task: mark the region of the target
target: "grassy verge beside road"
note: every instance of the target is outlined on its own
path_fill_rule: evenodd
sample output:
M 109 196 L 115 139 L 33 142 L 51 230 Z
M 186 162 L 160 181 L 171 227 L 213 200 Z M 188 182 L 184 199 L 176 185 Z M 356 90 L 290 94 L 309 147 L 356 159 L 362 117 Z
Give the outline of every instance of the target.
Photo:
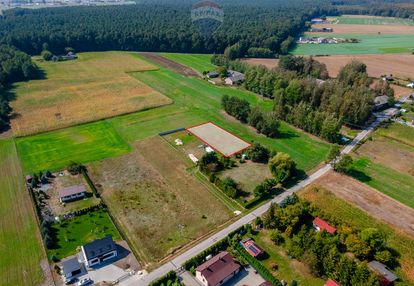
M 0 245 L 0 285 L 24 286 L 37 285 L 41 284 L 43 280 L 42 270 L 40 266 L 41 259 L 45 259 L 41 240 L 29 194 L 25 188 L 24 183 L 24 177 L 21 169 L 14 142 L 11 140 L 0 141 Z

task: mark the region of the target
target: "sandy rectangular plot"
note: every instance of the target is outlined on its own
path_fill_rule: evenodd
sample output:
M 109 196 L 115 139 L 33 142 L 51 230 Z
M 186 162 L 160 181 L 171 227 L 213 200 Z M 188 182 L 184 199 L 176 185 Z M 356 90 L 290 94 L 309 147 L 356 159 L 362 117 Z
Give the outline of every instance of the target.
M 229 157 L 251 146 L 251 144 L 236 136 L 218 126 L 212 122 L 208 122 L 203 124 L 187 128 L 187 131 L 199 138 L 202 141 L 218 152 L 227 157 Z

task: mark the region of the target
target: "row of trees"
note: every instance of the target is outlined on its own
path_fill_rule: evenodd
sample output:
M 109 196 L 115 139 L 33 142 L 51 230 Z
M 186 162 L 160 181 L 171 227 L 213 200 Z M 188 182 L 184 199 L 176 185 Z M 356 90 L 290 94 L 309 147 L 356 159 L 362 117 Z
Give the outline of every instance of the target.
M 392 100 L 394 93 L 388 82 L 379 82 L 371 89 L 372 80 L 368 77 L 366 65 L 358 61 L 352 61 L 341 69 L 336 79 L 320 80 L 328 78 L 326 67 L 311 58 L 288 56 L 281 57 L 278 67 L 270 70 L 262 66 L 253 67 L 239 61 L 228 61 L 226 57 L 215 56 L 212 60 L 217 63 L 223 63 L 230 68 L 238 70 L 245 73 L 244 88 L 274 100 L 274 108 L 271 114 L 272 118 L 286 121 L 306 131 L 321 137 L 331 142 L 337 142 L 341 139 L 339 132 L 343 123 L 354 125 L 364 125 L 371 115 L 374 107 L 374 97 L 380 95 L 387 95 Z M 250 115 L 246 117 L 246 110 L 243 115 L 242 121 L 249 121 Z
M 277 245 L 283 244 L 286 248 L 289 255 L 300 260 L 308 266 L 314 275 L 321 277 L 330 277 L 338 281 L 342 285 L 380 285 L 377 276 L 368 270 L 367 261 L 375 259 L 392 267 L 396 262 L 390 249 L 386 245 L 386 236 L 376 228 L 354 229 L 348 226 L 337 225 L 338 233 L 334 235 L 323 232 L 317 232 L 312 229 L 311 222 L 314 216 L 323 216 L 319 209 L 311 206 L 294 195 L 279 206 L 274 204 L 263 217 L 261 223 L 269 230 L 269 237 Z M 360 260 L 352 259 L 344 253 L 351 252 Z
M 378 1 L 376 0 L 335 0 L 331 3 L 333 3 L 337 9 L 337 13 L 348 14 L 365 14 L 378 16 L 406 18 L 414 20 L 414 2 L 407 0 Z
M 38 70 L 35 64 L 31 60 L 30 56 L 10 46 L 4 45 L 0 45 L 0 131 L 4 130 L 8 125 L 11 109 L 9 103 L 13 96 L 8 92 L 7 87 L 13 83 L 34 78 L 38 76 Z
M 264 112 L 258 107 L 251 108 L 249 102 L 236 96 L 232 96 L 224 95 L 222 98 L 222 105 L 225 111 L 230 115 L 234 117 L 244 123 L 247 123 L 256 129 L 260 133 L 264 134 L 268 137 L 273 138 L 278 135 L 278 129 L 280 124 L 279 120 L 274 112 Z
M 332 7 L 327 0 L 302 1 L 298 0 L 287 1 L 275 0 L 264 4 L 246 1 L 224 1 L 222 6 L 225 16 L 224 21 L 211 36 L 205 36 L 198 25 L 191 20 L 191 8 L 195 1 L 141 1 L 135 5 L 104 6 L 51 8 L 39 9 L 16 9 L 5 11 L 3 17 L 0 17 L 0 42 L 13 45 L 30 54 L 39 54 L 42 50 L 43 43 L 48 43 L 52 53 L 57 54 L 61 53 L 65 47 L 72 47 L 77 51 L 127 50 L 210 53 L 223 53 L 225 48 L 238 43 L 240 47 L 239 52 L 241 56 L 249 53 L 253 55 L 266 55 L 287 52 L 285 40 L 298 34 L 303 28 L 305 22 L 318 15 L 329 13 Z

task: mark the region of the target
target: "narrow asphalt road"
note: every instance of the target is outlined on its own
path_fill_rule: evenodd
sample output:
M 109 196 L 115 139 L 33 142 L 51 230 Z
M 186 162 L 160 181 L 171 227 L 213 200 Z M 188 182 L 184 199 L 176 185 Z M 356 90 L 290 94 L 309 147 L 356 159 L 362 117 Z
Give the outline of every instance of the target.
M 148 285 L 153 281 L 163 276 L 171 270 L 178 270 L 185 262 L 199 253 L 213 245 L 220 240 L 225 238 L 229 233 L 244 225 L 253 221 L 256 217 L 261 216 L 266 212 L 272 203 L 279 203 L 288 196 L 309 185 L 332 169 L 331 165 L 327 164 L 305 179 L 267 203 L 256 209 L 250 213 L 242 217 L 238 220 L 222 230 L 201 242 L 172 260 L 161 266 L 142 278 L 138 279 L 138 277 L 134 276 L 119 284 L 122 286 L 131 286 L 135 285 L 144 286 Z M 341 152 L 342 155 L 349 154 L 357 144 L 367 136 L 371 132 L 383 121 L 390 118 L 387 116 L 380 116 L 373 123 L 358 134 Z

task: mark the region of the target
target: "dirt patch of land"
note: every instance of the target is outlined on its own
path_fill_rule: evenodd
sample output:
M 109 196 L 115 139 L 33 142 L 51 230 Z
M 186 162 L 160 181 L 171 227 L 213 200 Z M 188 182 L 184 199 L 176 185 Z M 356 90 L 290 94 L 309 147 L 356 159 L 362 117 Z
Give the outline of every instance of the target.
M 339 197 L 355 205 L 369 214 L 373 217 L 390 225 L 397 231 L 401 231 L 414 238 L 414 210 L 400 203 L 372 188 L 358 181 L 347 176 L 341 175 L 332 171 L 327 174 L 315 182 L 315 185 L 319 185 L 329 190 Z
M 385 74 L 392 74 L 397 77 L 406 78 L 413 77 L 414 55 L 406 54 L 383 54 L 381 55 L 339 55 L 315 57 L 316 60 L 325 64 L 331 77 L 335 77 L 338 75 L 340 68 L 344 66 L 353 59 L 361 61 L 367 65 L 367 70 L 370 77 L 379 77 Z
M 314 28 L 320 29 L 325 28 L 333 28 L 333 33 L 338 34 L 408 34 L 412 35 L 414 32 L 414 26 L 402 25 L 365 25 L 343 24 L 316 24 L 311 26 Z M 330 33 L 322 32 L 323 33 L 315 32 L 309 32 L 309 35 L 320 35 L 329 36 Z
M 208 189 L 197 180 L 187 169 L 193 166 L 192 162 L 187 160 L 165 140 L 158 136 L 136 143 L 136 151 L 126 155 L 93 163 L 89 166 L 90 174 L 115 219 L 123 229 L 130 243 L 131 248 L 138 254 L 140 263 L 146 267 L 153 267 L 164 258 L 177 252 L 184 246 L 209 232 L 230 219 L 232 213 L 210 194 Z
M 186 66 L 171 60 L 158 54 L 152 53 L 143 52 L 139 54 L 149 60 L 164 67 L 172 70 L 176 72 L 185 76 L 191 76 L 198 77 L 199 75 L 197 72 L 190 68 Z

